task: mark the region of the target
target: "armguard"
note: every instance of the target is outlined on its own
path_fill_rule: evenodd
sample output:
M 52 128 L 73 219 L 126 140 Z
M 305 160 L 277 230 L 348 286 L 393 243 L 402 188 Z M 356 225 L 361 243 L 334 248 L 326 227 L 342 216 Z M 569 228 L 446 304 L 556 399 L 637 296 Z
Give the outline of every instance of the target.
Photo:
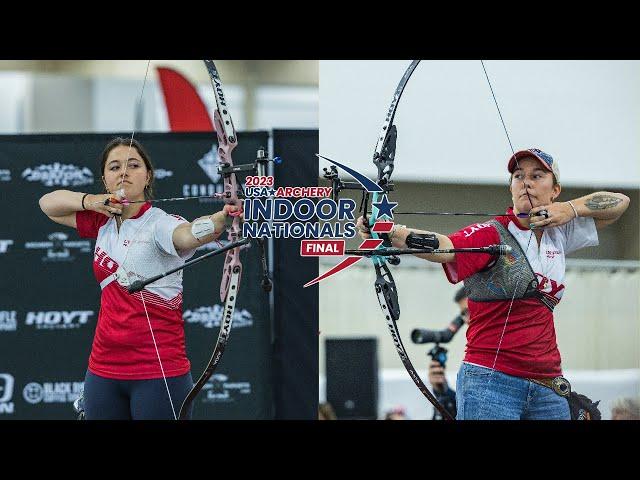
M 211 234 L 215 233 L 215 226 L 213 222 L 209 217 L 196 219 L 192 224 L 191 231 L 192 235 L 199 241 L 204 237 Z

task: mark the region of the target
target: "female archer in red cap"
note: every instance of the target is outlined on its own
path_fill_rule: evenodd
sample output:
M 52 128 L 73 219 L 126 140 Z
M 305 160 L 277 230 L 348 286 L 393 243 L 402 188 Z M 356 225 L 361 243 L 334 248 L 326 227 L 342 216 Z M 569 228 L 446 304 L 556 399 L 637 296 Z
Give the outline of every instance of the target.
M 466 353 L 457 378 L 457 419 L 571 419 L 570 398 L 570 384 L 562 376 L 561 359 L 556 340 L 553 310 L 562 298 L 565 287 L 565 256 L 581 248 L 598 245 L 597 230 L 617 221 L 629 206 L 630 199 L 623 194 L 600 191 L 573 200 L 557 201 L 561 192 L 560 175 L 557 160 L 539 149 L 517 151 L 509 160 L 510 188 L 513 205 L 505 213 L 486 222 L 473 224 L 450 235 L 436 234 L 440 249 L 479 247 L 504 243 L 512 248 L 508 255 L 457 253 L 416 255 L 429 261 L 441 263 L 450 283 L 464 281 L 470 317 L 467 333 Z M 405 248 L 409 234 L 431 233 L 396 224 L 389 236 L 394 247 Z M 368 238 L 369 234 L 361 216 L 358 222 L 360 236 Z

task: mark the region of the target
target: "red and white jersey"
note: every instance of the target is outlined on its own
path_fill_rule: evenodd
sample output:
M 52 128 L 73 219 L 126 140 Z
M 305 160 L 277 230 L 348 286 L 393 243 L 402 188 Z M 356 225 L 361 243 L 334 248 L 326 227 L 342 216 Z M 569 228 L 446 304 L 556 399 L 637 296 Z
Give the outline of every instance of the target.
M 553 313 L 537 299 L 514 300 L 502 341 L 500 341 L 511 300 L 483 302 L 468 301 L 470 317 L 467 333 L 467 343 L 464 361 L 470 363 L 492 368 L 496 357 L 496 349 L 500 346 L 495 369 L 504 373 L 520 377 L 537 378 L 554 377 L 562 374 L 561 360 L 556 341 Z M 510 216 L 495 217 L 516 239 L 524 252 L 539 282 L 538 290 L 557 304 L 563 296 L 566 264 L 565 255 L 585 247 L 599 245 L 594 219 L 579 217 L 562 226 L 544 229 L 539 248 L 535 236 L 531 239 L 532 231 L 523 227 Z M 442 264 L 449 282 L 456 284 L 488 266 L 493 257 L 487 254 L 457 253 L 453 262 Z M 480 223 L 471 225 L 449 236 L 455 248 L 482 247 L 501 242 L 497 230 L 489 224 Z M 513 209 L 509 208 L 507 213 L 512 215 Z
M 171 237 L 175 228 L 186 220 L 145 203 L 136 216 L 123 221 L 119 232 L 114 219 L 93 211 L 81 211 L 76 214 L 77 231 L 82 238 L 96 238 L 93 267 L 95 276 L 102 289 L 100 310 L 89 362 L 89 370 L 93 373 L 107 378 L 135 380 L 161 378 L 162 374 L 145 311 L 146 307 L 166 377 L 183 375 L 190 370 L 190 363 L 186 357 L 182 311 L 182 270 L 149 285 L 141 292 L 130 294 L 114 277 L 116 271 L 127 273 L 131 282 L 150 277 L 181 265 L 194 254 L 195 249 L 178 255 Z

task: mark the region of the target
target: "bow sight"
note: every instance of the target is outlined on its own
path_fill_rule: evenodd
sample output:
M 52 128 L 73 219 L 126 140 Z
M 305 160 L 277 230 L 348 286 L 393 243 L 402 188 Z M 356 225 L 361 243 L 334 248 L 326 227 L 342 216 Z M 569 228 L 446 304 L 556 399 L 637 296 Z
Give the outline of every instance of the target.
M 282 159 L 279 157 L 275 157 L 271 160 L 266 153 L 265 147 L 260 147 L 257 152 L 255 161 L 251 163 L 237 165 L 226 162 L 220 163 L 217 168 L 219 174 L 225 176 L 241 172 L 254 172 L 256 176 L 266 176 L 268 163 L 272 162 L 277 165 L 282 164 Z M 241 194 L 245 192 L 237 192 Z

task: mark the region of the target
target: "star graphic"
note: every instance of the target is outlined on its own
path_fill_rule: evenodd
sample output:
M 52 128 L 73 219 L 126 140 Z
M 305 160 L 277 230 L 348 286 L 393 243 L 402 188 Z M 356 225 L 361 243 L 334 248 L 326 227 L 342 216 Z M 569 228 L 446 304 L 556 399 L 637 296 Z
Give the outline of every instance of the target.
M 371 204 L 378 209 L 378 217 L 382 217 L 385 216 L 390 219 L 393 219 L 393 215 L 392 210 L 398 206 L 398 202 L 389 202 L 386 194 L 384 194 L 381 201 Z

